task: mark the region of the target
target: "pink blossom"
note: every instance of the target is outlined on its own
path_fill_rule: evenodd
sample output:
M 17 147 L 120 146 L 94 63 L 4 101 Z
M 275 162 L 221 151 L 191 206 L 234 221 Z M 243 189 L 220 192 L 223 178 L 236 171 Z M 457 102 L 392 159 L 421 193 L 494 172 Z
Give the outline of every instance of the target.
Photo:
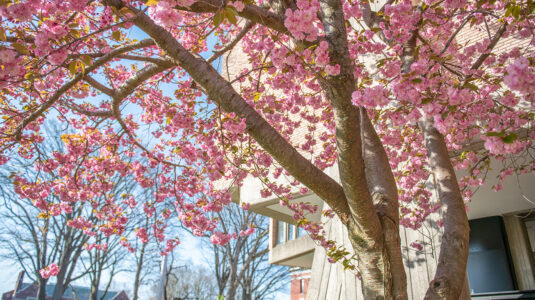
M 530 67 L 530 63 L 528 59 L 524 57 L 520 57 L 515 60 L 515 62 L 507 67 L 507 74 L 504 78 L 504 83 L 508 85 L 512 89 L 517 90 L 523 93 L 531 93 L 535 91 L 535 74 L 534 69 Z
M 43 268 L 44 269 L 39 270 L 39 272 L 42 278 L 46 279 L 52 276 L 57 276 L 59 269 L 56 263 L 54 263 L 50 265 Z
M 333 65 L 335 66 L 328 65 L 325 67 L 325 71 L 327 75 L 335 76 L 339 74 L 340 74 L 340 66 L 339 64 Z
M 410 246 L 418 251 L 422 251 L 423 249 L 423 245 L 420 243 L 416 242 L 412 242 L 410 245 Z
M 250 227 L 245 230 L 241 230 L 239 233 L 240 238 L 241 237 L 245 237 L 250 235 L 254 233 L 255 232 L 255 228 L 254 227 Z
M 173 25 L 177 25 L 182 19 L 182 18 L 178 11 L 176 11 L 168 1 L 163 0 L 154 5 L 149 7 L 148 12 L 149 16 L 158 24 L 162 26 L 168 27 Z
M 221 232 L 217 231 L 216 230 L 210 238 L 210 240 L 213 244 L 223 246 L 227 244 L 230 240 L 231 239 L 231 235 L 225 234 Z
M 242 12 L 245 7 L 244 3 L 240 1 L 236 1 L 229 3 L 234 7 L 235 7 L 238 12 Z

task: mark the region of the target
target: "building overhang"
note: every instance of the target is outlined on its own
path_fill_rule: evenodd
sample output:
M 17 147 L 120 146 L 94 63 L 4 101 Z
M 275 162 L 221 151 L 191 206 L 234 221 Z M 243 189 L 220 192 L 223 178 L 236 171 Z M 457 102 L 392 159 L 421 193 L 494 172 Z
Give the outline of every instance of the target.
M 285 243 L 277 245 L 270 250 L 269 257 L 269 263 L 293 267 L 311 268 L 313 259 L 314 251 L 316 246 L 313 240 L 307 235 L 305 235 L 293 240 L 286 241 Z

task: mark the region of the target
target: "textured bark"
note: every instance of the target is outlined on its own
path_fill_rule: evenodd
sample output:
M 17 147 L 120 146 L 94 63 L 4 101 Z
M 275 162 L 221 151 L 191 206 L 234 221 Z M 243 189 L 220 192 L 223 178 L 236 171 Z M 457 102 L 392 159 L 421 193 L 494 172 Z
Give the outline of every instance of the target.
M 141 272 L 143 267 L 144 261 L 145 251 L 147 243 L 143 243 L 140 251 L 140 255 L 136 270 L 135 278 L 134 279 L 133 296 L 132 300 L 138 300 L 138 296 L 141 278 Z
M 39 276 L 38 279 L 38 291 L 36 297 L 37 300 L 46 300 L 46 285 L 48 280 L 46 280 Z
M 289 33 L 287 29 L 284 25 L 284 21 L 282 17 L 264 8 L 253 5 L 245 5 L 244 9 L 237 14 L 241 17 L 262 25 L 279 32 L 285 34 Z M 223 4 L 220 0 L 201 0 L 196 2 L 189 7 L 178 7 L 179 9 L 184 10 L 201 13 L 214 13 L 220 10 Z
M 392 279 L 389 252 L 385 247 L 384 231 L 381 220 L 375 209 L 368 182 L 374 182 L 374 178 L 367 180 L 367 168 L 364 157 L 363 148 L 363 134 L 361 130 L 361 120 L 360 109 L 354 106 L 351 101 L 351 95 L 354 90 L 355 82 L 353 75 L 353 65 L 349 54 L 344 16 L 341 1 L 337 0 L 320 0 L 321 18 L 329 48 L 330 63 L 334 65 L 340 65 L 340 74 L 335 76 L 327 76 L 326 81 L 322 85 L 333 108 L 335 125 L 340 178 L 353 219 L 348 229 L 353 247 L 357 254 L 362 282 L 363 294 L 366 299 L 392 299 Z M 386 220 L 384 224 L 390 229 L 397 226 Z M 376 160 L 375 156 L 367 161 L 372 164 L 381 162 Z M 381 199 L 386 198 L 379 193 L 376 198 Z M 374 132 L 373 127 L 367 127 L 368 131 Z M 395 241 L 396 234 L 389 230 Z M 399 248 L 399 236 L 397 239 Z
M 434 278 L 431 282 L 426 294 L 425 299 L 459 299 L 465 283 L 466 267 L 468 255 L 469 237 L 469 227 L 465 207 L 457 181 L 456 177 L 443 136 L 434 126 L 433 120 L 425 119 L 421 123 L 426 148 L 428 153 L 428 157 L 435 183 L 435 187 L 438 192 L 438 197 L 444 213 L 444 233 L 442 237 L 438 264 Z
M 343 11 L 341 1 L 337 0 L 320 0 L 321 18 L 324 28 L 326 39 L 329 44 L 329 56 L 332 64 L 339 64 L 341 69 L 340 74 L 335 76 L 328 76 L 322 85 L 333 108 L 336 131 L 336 137 L 338 157 L 338 164 L 340 179 L 352 216 L 355 221 L 351 228 L 353 236 L 358 239 L 361 248 L 366 248 L 372 251 L 379 251 L 382 242 L 381 227 L 379 219 L 376 213 L 367 187 L 362 150 L 360 126 L 360 110 L 351 103 L 351 95 L 354 89 L 355 83 L 352 71 L 352 64 L 349 54 Z
M 401 243 L 399 233 L 399 207 L 397 186 L 389 162 L 386 152 L 371 122 L 365 109 L 361 108 L 361 118 L 363 142 L 363 154 L 365 163 L 367 184 L 373 200 L 375 207 L 380 219 L 384 241 L 384 248 L 388 257 L 388 264 L 390 271 L 386 279 L 390 281 L 386 283 L 391 291 L 391 295 L 393 299 L 407 299 L 407 280 L 404 267 L 401 250 Z

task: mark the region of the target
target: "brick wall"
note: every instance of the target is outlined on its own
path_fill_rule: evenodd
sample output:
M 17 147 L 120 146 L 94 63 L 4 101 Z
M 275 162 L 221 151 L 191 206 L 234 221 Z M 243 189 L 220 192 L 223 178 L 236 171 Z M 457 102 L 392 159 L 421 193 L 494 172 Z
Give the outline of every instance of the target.
M 311 271 L 309 270 L 298 270 L 292 272 L 290 276 L 291 276 L 291 300 L 306 300 L 306 294 L 308 287 L 310 279 Z

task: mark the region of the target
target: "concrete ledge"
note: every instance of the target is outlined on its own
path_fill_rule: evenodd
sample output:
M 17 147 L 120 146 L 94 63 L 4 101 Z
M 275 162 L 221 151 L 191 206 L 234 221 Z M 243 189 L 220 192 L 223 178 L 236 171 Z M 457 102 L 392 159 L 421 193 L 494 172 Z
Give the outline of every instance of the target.
M 312 239 L 307 234 L 294 240 L 290 240 L 282 244 L 280 244 L 271 249 L 269 256 L 269 263 L 294 267 L 311 268 L 313 259 L 314 252 L 316 245 Z

